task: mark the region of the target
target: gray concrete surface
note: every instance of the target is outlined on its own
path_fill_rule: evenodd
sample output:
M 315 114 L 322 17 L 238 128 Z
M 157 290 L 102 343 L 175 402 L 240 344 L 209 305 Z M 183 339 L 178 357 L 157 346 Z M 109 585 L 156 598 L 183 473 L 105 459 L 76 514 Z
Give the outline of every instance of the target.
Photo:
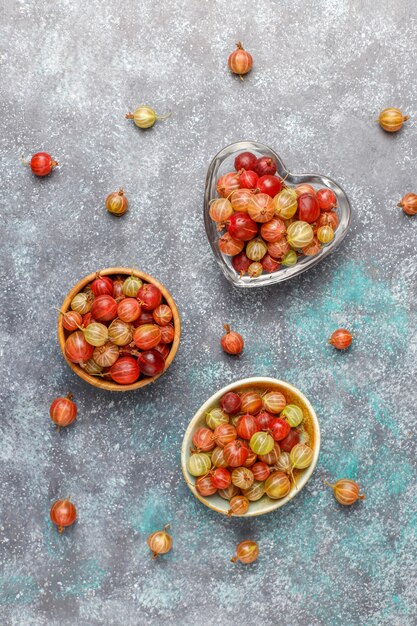
M 415 464 L 417 221 L 395 208 L 400 196 L 416 189 L 416 79 L 417 9 L 412 1 L 303 0 L 275 2 L 239 0 L 154 2 L 4 1 L 1 10 L 2 113 L 1 117 L 2 283 L 2 408 L 0 424 L 0 623 L 7 626 L 179 624 L 190 625 L 397 626 L 417 624 L 415 542 L 416 537 Z M 292 171 L 320 171 L 336 179 L 349 194 L 354 214 L 352 229 L 339 251 L 291 283 L 247 293 L 232 289 L 222 276 L 212 256 L 203 228 L 202 202 L 205 173 L 212 156 L 227 143 L 249 138 L 272 145 Z M 224 520 L 195 501 L 181 477 L 179 452 L 184 429 L 199 405 L 221 385 L 254 374 L 274 375 L 300 387 L 315 405 L 322 427 L 322 449 L 318 467 L 307 488 L 286 508 L 257 520 Z M 77 279 L 94 270 L 119 264 L 140 267 L 165 283 L 178 303 L 183 323 L 183 340 L 172 368 L 158 383 L 139 392 L 117 395 L 89 388 L 68 369 L 57 346 L 55 309 Z M 342 511 L 321 481 L 344 476 L 358 479 L 368 498 L 363 505 Z M 76 425 L 58 434 L 48 418 L 50 400 L 72 390 L 80 411 Z M 79 522 L 60 537 L 49 521 L 50 502 L 69 494 L 79 509 Z M 63 165 L 46 180 L 36 180 L 18 159 L 44 148 Z M 124 119 L 124 113 L 143 102 L 173 117 L 144 133 Z M 151 563 L 145 536 L 170 521 L 175 545 L 170 556 Z M 254 71 L 243 82 L 229 74 L 225 61 L 239 39 L 255 57 Z M 217 341 L 227 320 L 248 339 L 245 354 L 237 361 L 222 354 Z M 385 106 L 400 106 L 411 120 L 396 136 L 385 135 L 373 121 Z M 237 542 L 246 537 L 259 541 L 260 560 L 249 569 L 228 563 Z M 132 209 L 117 222 L 102 208 L 105 195 L 123 185 Z M 348 326 L 355 334 L 354 346 L 347 354 L 336 354 L 325 342 L 337 326 Z

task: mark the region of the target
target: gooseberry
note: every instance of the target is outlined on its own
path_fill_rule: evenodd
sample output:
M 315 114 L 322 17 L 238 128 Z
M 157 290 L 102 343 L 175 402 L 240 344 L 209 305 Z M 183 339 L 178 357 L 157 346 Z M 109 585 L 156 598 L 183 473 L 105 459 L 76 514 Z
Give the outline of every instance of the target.
M 83 332 L 86 340 L 90 345 L 97 347 L 101 346 L 105 344 L 109 338 L 109 329 L 105 325 L 98 322 L 92 322 L 85 328 L 80 327 L 81 332 Z
M 134 321 L 138 318 L 141 313 L 141 307 L 137 299 L 127 297 L 122 300 L 118 303 L 117 310 L 117 314 L 119 319 L 124 322 L 129 323 Z
M 106 209 L 112 214 L 117 216 L 121 216 L 127 212 L 128 206 L 128 200 L 125 195 L 124 191 L 121 187 L 118 192 L 114 192 L 109 194 L 106 199 L 105 204 Z
M 230 508 L 228 512 L 228 516 L 235 515 L 244 515 L 247 511 L 249 507 L 249 501 L 244 495 L 238 495 L 233 497 L 230 501 Z
M 276 442 L 274 442 L 274 445 L 272 451 L 267 454 L 263 455 L 259 455 L 259 460 L 266 463 L 268 465 L 274 465 L 276 462 L 278 458 L 281 451 L 280 449 L 280 445 Z
M 233 484 L 237 487 L 241 489 L 249 489 L 252 485 L 254 481 L 254 476 L 251 470 L 248 468 L 241 466 L 233 469 L 231 476 L 231 480 Z
M 141 105 L 132 113 L 128 112 L 125 116 L 126 119 L 133 119 L 135 125 L 142 129 L 147 129 L 153 126 L 156 121 L 164 121 L 170 117 L 171 113 L 166 114 L 161 116 L 156 114 L 156 112 L 149 106 L 145 105 Z
M 242 188 L 234 191 L 230 197 L 230 202 L 232 206 L 234 211 L 247 213 L 248 209 L 249 203 L 253 195 L 252 190 Z
M 161 342 L 162 338 L 161 327 L 155 324 L 145 324 L 136 328 L 133 334 L 133 340 L 138 348 L 144 350 L 148 350 L 153 348 Z
M 292 472 L 292 468 L 290 458 L 290 456 L 288 452 L 281 452 L 274 466 L 275 468 L 276 469 L 284 472 L 288 474 Z
M 276 418 L 273 422 L 271 429 L 271 435 L 275 441 L 280 441 L 285 438 L 290 433 L 291 427 L 288 422 L 280 418 Z
M 290 456 L 290 461 L 293 468 L 300 469 L 304 469 L 310 465 L 313 459 L 314 453 L 312 449 L 307 445 L 302 443 L 298 443 L 291 449 Z
M 136 296 L 145 311 L 152 311 L 158 306 L 159 306 L 162 300 L 162 294 L 160 290 L 154 285 L 150 283 L 145 283 L 139 290 Z
M 258 481 L 255 480 L 251 486 L 247 489 L 243 490 L 243 495 L 250 501 L 256 501 L 262 498 L 265 492 L 264 482 Z
M 140 375 L 139 367 L 136 359 L 131 356 L 121 356 L 112 366 L 109 371 L 109 374 L 113 381 L 123 385 L 132 384 L 137 381 Z
M 232 479 L 231 474 L 225 467 L 217 466 L 212 475 L 212 481 L 214 486 L 218 489 L 226 489 L 231 483 Z
M 315 222 L 318 218 L 320 214 L 320 207 L 316 196 L 306 193 L 298 196 L 298 219 L 303 222 L 311 223 Z
M 268 465 L 265 463 L 261 461 L 259 461 L 254 464 L 251 468 L 251 470 L 256 481 L 264 481 L 268 478 L 270 474 L 270 470 Z
M 329 340 L 329 343 L 339 350 L 343 350 L 348 349 L 352 342 L 352 336 L 350 332 L 346 329 L 340 328 L 333 332 Z
M 132 297 L 136 297 L 139 290 L 143 284 L 142 280 L 136 276 L 132 274 L 132 275 L 126 278 L 123 283 L 122 291 L 125 296 Z
M 275 419 L 275 416 L 268 412 L 264 410 L 259 413 L 256 417 L 258 423 L 261 430 L 269 430 L 272 426 L 273 423 Z
M 268 253 L 274 260 L 276 259 L 280 260 L 284 258 L 290 251 L 290 247 L 285 237 L 280 240 L 272 243 L 268 243 L 267 250 L 268 248 Z
M 321 249 L 321 246 L 319 240 L 315 236 L 312 241 L 307 247 L 303 248 L 303 251 L 304 255 L 309 256 L 313 256 L 318 253 Z M 313 231 L 314 233 L 314 229 L 313 227 Z
M 170 525 L 168 524 L 164 526 L 163 530 L 154 532 L 147 537 L 147 543 L 149 547 L 152 552 L 152 561 L 159 555 L 168 553 L 172 548 L 172 537 L 168 534 L 166 530 Z
M 284 472 L 280 471 L 275 471 L 266 479 L 265 484 L 265 491 L 268 496 L 272 499 L 280 499 L 288 495 L 292 486 L 288 477 Z
M 303 419 L 303 413 L 302 409 L 298 406 L 293 404 L 287 404 L 281 413 L 281 417 L 285 417 L 288 423 L 292 428 L 296 427 L 302 423 Z
M 274 211 L 276 216 L 280 218 L 285 220 L 290 219 L 294 216 L 296 212 L 298 207 L 298 203 L 297 196 L 294 190 L 289 188 L 285 188 L 276 195 L 273 200 Z
M 402 208 L 404 212 L 408 215 L 413 215 L 417 214 L 417 194 L 413 193 L 407 193 L 400 201 L 397 206 Z
M 257 188 L 258 179 L 258 175 L 254 171 L 248 170 L 244 170 L 239 176 L 239 183 L 241 188 L 251 190 Z
M 235 414 L 239 412 L 242 404 L 240 396 L 236 392 L 230 391 L 223 395 L 220 401 L 220 405 L 225 414 Z
M 224 198 L 228 198 L 228 197 L 234 190 L 239 189 L 240 185 L 239 178 L 239 173 L 233 172 L 229 172 L 220 177 L 217 182 L 216 188 L 218 195 Z
M 248 274 L 250 278 L 256 278 L 262 275 L 263 271 L 263 266 L 261 262 L 252 262 L 248 269 Z
M 118 318 L 115 318 L 108 328 L 108 337 L 112 342 L 118 346 L 126 346 L 132 342 L 133 334 L 133 327 L 129 324 L 123 321 Z M 148 347 L 154 347 L 153 345 Z M 143 349 L 149 349 L 144 347 Z
M 211 461 L 213 466 L 217 468 L 227 468 L 227 464 L 224 458 L 223 452 L 223 448 L 217 447 L 213 450 L 211 457 Z
M 339 218 L 336 212 L 334 211 L 330 211 L 328 212 L 324 212 L 320 214 L 320 216 L 317 221 L 317 227 L 326 226 L 331 226 L 334 231 L 337 227 L 339 223 Z
M 245 414 L 238 417 L 236 424 L 236 431 L 238 436 L 243 439 L 250 440 L 253 435 L 260 430 L 260 428 L 256 418 L 250 414 Z
M 224 489 L 218 490 L 218 495 L 224 499 L 229 501 L 234 497 L 240 494 L 240 489 L 231 483 L 226 489 Z
M 296 186 L 295 191 L 298 197 L 299 196 L 300 196 L 306 193 L 307 193 L 314 196 L 316 192 L 315 191 L 314 187 L 312 185 L 305 183 L 303 183 Z
M 263 403 L 263 407 L 270 413 L 277 414 L 281 412 L 286 405 L 286 398 L 281 392 L 277 391 L 269 391 L 262 396 Z
M 116 362 L 119 357 L 120 352 L 119 347 L 112 342 L 108 341 L 102 346 L 96 348 L 93 353 L 93 359 L 100 367 L 105 368 L 110 367 Z
M 228 256 L 235 256 L 240 253 L 243 249 L 245 244 L 243 241 L 232 238 L 229 232 L 227 232 L 222 235 L 218 241 L 218 244 L 220 251 Z
M 31 170 L 36 176 L 41 177 L 47 176 L 53 169 L 55 167 L 59 165 L 48 153 L 44 152 L 39 152 L 34 154 L 31 158 L 30 165 Z
M 266 455 L 272 451 L 274 447 L 274 440 L 270 434 L 264 431 L 257 432 L 251 437 L 249 445 L 252 451 L 259 456 L 260 455 Z
M 272 198 L 274 197 L 281 191 L 283 183 L 282 179 L 276 176 L 272 175 L 264 175 L 259 178 L 257 182 L 257 187 L 261 193 L 267 194 Z
M 248 214 L 251 219 L 255 222 L 260 223 L 266 223 L 270 221 L 273 217 L 275 212 L 273 200 L 268 194 L 264 193 L 259 193 L 252 196 L 248 205 Z
M 200 476 L 207 474 L 211 467 L 211 460 L 209 455 L 201 452 L 202 453 L 195 453 L 190 456 L 187 461 L 187 469 L 190 474 L 195 477 Z
M 226 444 L 223 450 L 224 458 L 228 465 L 232 467 L 238 467 L 243 465 L 247 459 L 249 453 L 249 449 L 243 441 L 236 439 Z
M 228 65 L 231 71 L 235 74 L 239 75 L 240 79 L 243 80 L 243 75 L 247 74 L 252 68 L 253 60 L 251 54 L 244 49 L 241 42 L 236 43 L 236 50 L 229 55 L 228 60 Z
M 209 214 L 212 220 L 218 224 L 218 229 L 221 230 L 229 218 L 234 212 L 232 205 L 227 198 L 216 198 L 210 205 Z
M 265 272 L 270 273 L 277 271 L 280 267 L 281 264 L 276 259 L 272 258 L 272 256 L 267 253 L 262 259 L 261 262 L 262 267 Z
M 219 425 L 223 423 L 229 423 L 229 416 L 220 408 L 215 408 L 206 414 L 206 422 L 209 428 L 213 430 Z
M 62 324 L 65 329 L 69 331 L 73 331 L 77 329 L 82 323 L 83 319 L 80 313 L 76 311 L 71 310 L 61 314 L 63 315 Z
M 409 115 L 403 115 L 401 111 L 397 108 L 392 107 L 384 109 L 380 114 L 378 120 L 381 127 L 387 132 L 395 132 L 399 131 L 402 127 L 403 123 L 409 119 Z
M 222 336 L 221 341 L 221 346 L 226 353 L 232 355 L 236 355 L 240 354 L 243 350 L 244 346 L 244 341 L 241 335 L 235 331 L 231 331 L 230 327 L 227 323 L 224 326 L 226 334 Z
M 233 214 L 229 219 L 227 228 L 229 233 L 233 239 L 237 239 L 243 241 L 249 241 L 255 237 L 258 231 L 258 227 L 255 221 L 246 213 L 242 212 L 238 212 Z
M 329 211 L 333 209 L 337 206 L 337 199 L 335 194 L 332 189 L 326 188 L 322 188 L 316 191 L 316 197 L 319 207 L 321 211 Z
M 284 224 L 283 220 L 275 217 L 268 222 L 261 225 L 260 234 L 264 240 L 270 243 L 277 242 L 281 240 L 286 231 L 285 222 Z
M 173 317 L 173 313 L 171 308 L 166 304 L 160 304 L 154 309 L 152 314 L 155 321 L 159 326 L 165 326 L 170 323 Z
M 310 224 L 305 221 L 297 220 L 289 225 L 287 231 L 287 240 L 290 246 L 297 248 L 303 248 L 310 244 L 314 237 L 313 229 Z
M 210 474 L 203 476 L 199 477 L 195 482 L 195 487 L 198 492 L 201 496 L 206 497 L 213 495 L 217 492 L 217 487 L 214 485 L 213 478 Z
M 174 339 L 175 335 L 175 331 L 174 327 L 171 323 L 160 327 L 161 337 L 161 343 L 168 344 L 166 343 L 171 343 Z
M 321 243 L 326 244 L 333 240 L 334 236 L 334 231 L 332 227 L 330 226 L 322 226 L 318 228 L 317 233 L 317 238 Z
M 66 427 L 75 421 L 77 413 L 77 405 L 72 401 L 73 396 L 69 393 L 66 397 L 57 397 L 52 403 L 50 407 L 50 416 L 53 422 L 58 426 L 58 430 L 62 427 Z
M 74 297 L 71 301 L 70 305 L 72 310 L 77 312 L 83 315 L 90 311 L 93 303 L 93 299 L 89 294 L 84 292 L 80 292 L 74 296 Z
M 273 175 L 276 173 L 277 167 L 276 163 L 272 158 L 267 156 L 264 156 L 257 159 L 257 162 L 255 168 L 256 173 L 261 177 L 267 175 Z
M 235 427 L 231 424 L 227 423 L 223 423 L 218 425 L 215 429 L 213 433 L 210 433 L 212 439 L 218 447 L 224 448 L 227 444 L 237 439 L 237 433 Z M 214 442 L 213 445 L 214 448 Z
M 61 534 L 65 527 L 71 526 L 76 521 L 77 517 L 77 513 L 76 508 L 69 498 L 62 500 L 58 500 L 54 502 L 50 510 L 50 518 L 53 523 L 58 526 L 58 530 Z
M 102 295 L 108 295 L 113 296 L 113 281 L 110 277 L 106 276 L 101 276 L 98 272 L 96 277 L 89 286 L 95 297 Z
M 232 258 L 232 266 L 239 274 L 244 275 L 248 270 L 251 264 L 251 260 L 247 257 L 245 251 L 243 251 Z
M 235 159 L 234 164 L 236 171 L 240 171 L 241 169 L 248 170 L 253 170 L 256 166 L 257 161 L 257 157 L 251 152 L 246 151 L 239 154 Z
M 77 331 L 70 334 L 67 338 L 65 344 L 65 355 L 73 363 L 79 363 L 87 361 L 93 356 L 94 347 L 87 342 L 82 331 Z
M 242 402 L 241 409 L 244 413 L 248 413 L 254 415 L 259 412 L 262 408 L 263 404 L 262 398 L 258 392 L 254 391 L 248 391 L 242 393 L 240 397 Z
M 117 315 L 117 308 L 118 306 L 116 300 L 111 296 L 107 294 L 103 294 L 95 298 L 92 304 L 91 309 L 92 316 L 99 322 L 107 322 L 113 320 Z
M 363 500 L 365 499 L 365 495 L 360 493 L 360 488 L 358 484 L 354 481 L 350 479 L 340 479 L 334 484 L 332 484 L 325 482 L 326 485 L 332 487 L 334 496 L 340 504 L 345 506 L 349 506 L 355 503 L 358 499 Z
M 140 371 L 143 375 L 152 377 L 160 375 L 164 371 L 165 367 L 165 358 L 160 352 L 155 349 L 152 349 L 141 352 L 137 360 Z
M 294 430 L 290 430 L 289 434 L 282 440 L 280 442 L 280 447 L 283 451 L 287 452 L 291 452 L 292 448 L 297 444 L 299 443 L 299 434 Z M 272 463 L 270 464 L 275 464 L 277 460 L 277 459 Z
M 249 259 L 253 261 L 260 261 L 264 257 L 267 252 L 267 244 L 260 238 L 255 238 L 247 243 L 246 248 L 246 254 Z

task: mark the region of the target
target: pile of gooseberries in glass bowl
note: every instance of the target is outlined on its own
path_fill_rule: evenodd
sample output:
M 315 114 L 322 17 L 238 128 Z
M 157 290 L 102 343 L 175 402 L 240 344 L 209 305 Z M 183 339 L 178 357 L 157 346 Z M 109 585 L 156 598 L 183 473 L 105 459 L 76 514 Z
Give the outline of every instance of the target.
M 212 509 L 230 516 L 251 516 L 265 513 L 280 507 L 298 493 L 313 472 L 318 456 L 320 441 L 319 425 L 313 408 L 303 394 L 290 384 L 270 378 L 252 378 L 237 382 L 219 391 L 203 405 L 191 421 L 184 438 L 182 452 L 182 468 L 187 483 L 196 497 Z
M 70 291 L 61 308 L 58 323 L 58 337 L 64 357 L 75 372 L 92 385 L 110 390 L 120 391 L 134 389 L 152 382 L 169 367 L 177 351 L 180 337 L 180 323 L 178 311 L 174 301 L 164 286 L 153 278 L 141 272 L 124 268 L 111 268 L 90 275 L 82 280 Z
M 340 214 L 337 195 L 334 190 L 339 187 L 334 184 L 334 189 L 322 186 L 327 182 L 332 185 L 331 180 L 317 175 L 295 177 L 288 173 L 281 177 L 277 171 L 279 162 L 271 155 L 259 155 L 246 150 L 234 154 L 234 161 L 227 157 L 220 171 L 212 164 L 212 171 L 217 173 L 215 184 L 217 197 L 212 197 L 208 204 L 208 215 L 217 227 L 218 237 L 216 244 L 224 260 L 231 265 L 237 274 L 251 280 L 289 268 L 315 257 L 335 239 L 335 232 L 339 228 Z M 219 176 L 226 164 L 229 170 Z M 350 218 L 346 215 L 343 229 Z M 279 168 L 282 174 L 284 165 L 280 163 Z M 298 179 L 306 182 L 293 184 Z

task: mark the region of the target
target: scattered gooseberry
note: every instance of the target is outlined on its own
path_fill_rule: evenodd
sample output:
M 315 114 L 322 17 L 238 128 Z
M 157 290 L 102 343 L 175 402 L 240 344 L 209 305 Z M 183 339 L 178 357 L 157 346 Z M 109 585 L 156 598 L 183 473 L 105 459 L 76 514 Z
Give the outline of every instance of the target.
M 244 346 L 244 341 L 241 335 L 235 331 L 231 331 L 229 324 L 225 324 L 224 327 L 226 334 L 222 336 L 221 341 L 221 345 L 224 351 L 228 354 L 232 355 L 236 355 L 240 354 L 243 350 Z
M 239 75 L 240 79 L 243 80 L 243 75 L 247 74 L 252 68 L 253 64 L 253 59 L 250 53 L 245 50 L 241 42 L 237 42 L 236 45 L 236 50 L 229 55 L 228 60 L 228 65 L 231 71 L 235 74 Z
M 167 529 L 170 525 L 168 524 L 164 526 L 163 530 L 154 532 L 147 537 L 147 543 L 149 547 L 152 552 L 152 561 L 159 555 L 168 553 L 172 548 L 172 537 L 167 533 Z
M 127 212 L 128 206 L 128 200 L 125 195 L 124 191 L 121 187 L 118 192 L 114 192 L 109 194 L 106 199 L 105 204 L 106 209 L 112 214 L 117 216 L 121 216 Z
M 77 413 L 77 405 L 72 401 L 73 396 L 70 392 L 66 397 L 57 397 L 52 403 L 50 407 L 50 416 L 53 422 L 58 426 L 58 430 L 62 427 L 66 427 L 75 421 Z
M 59 165 L 48 153 L 44 152 L 39 152 L 32 155 L 30 163 L 30 167 L 32 171 L 36 176 L 41 177 L 47 176 L 53 169 L 55 167 Z
M 157 115 L 155 111 L 149 106 L 145 105 L 141 105 L 132 113 L 128 112 L 125 116 L 126 119 L 133 119 L 136 126 L 142 129 L 147 129 L 153 126 L 156 121 L 164 121 L 170 117 L 171 113 L 166 114 L 161 116 Z
M 409 115 L 403 115 L 401 111 L 397 108 L 392 107 L 384 109 L 380 114 L 378 120 L 380 125 L 385 131 L 390 132 L 395 132 L 399 131 L 402 127 L 403 123 L 409 119 Z
M 417 194 L 413 193 L 407 193 L 400 201 L 397 206 L 402 208 L 404 212 L 408 215 L 417 215 Z
M 352 342 L 352 336 L 350 332 L 346 329 L 340 328 L 333 332 L 329 340 L 329 343 L 339 350 L 343 350 L 348 349 Z
M 350 479 L 340 479 L 334 484 L 332 484 L 325 482 L 326 485 L 332 487 L 334 496 L 339 503 L 345 506 L 349 506 L 355 503 L 358 499 L 363 500 L 365 499 L 365 495 L 360 493 L 360 488 L 358 484 L 354 481 Z
M 65 527 L 71 526 L 76 521 L 77 517 L 77 513 L 76 508 L 69 498 L 66 499 L 58 500 L 54 502 L 50 510 L 50 518 L 55 525 L 58 526 L 58 530 L 61 534 Z

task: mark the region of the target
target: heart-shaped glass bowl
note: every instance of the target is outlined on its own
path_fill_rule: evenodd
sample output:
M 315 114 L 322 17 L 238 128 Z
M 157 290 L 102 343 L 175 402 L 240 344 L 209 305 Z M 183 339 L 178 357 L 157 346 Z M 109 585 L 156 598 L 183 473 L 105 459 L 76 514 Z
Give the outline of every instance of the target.
M 346 236 L 351 221 L 351 207 L 347 196 L 343 189 L 333 180 L 320 174 L 293 174 L 289 172 L 280 157 L 270 148 L 260 143 L 248 141 L 234 143 L 222 149 L 214 158 L 209 166 L 206 181 L 204 203 L 204 216 L 206 232 L 215 257 L 226 278 L 235 286 L 245 288 L 251 288 L 265 286 L 284 281 L 298 275 L 312 267 L 333 252 Z M 237 155 L 244 151 L 249 151 L 258 156 L 269 156 L 277 162 L 277 173 L 290 186 L 294 186 L 304 183 L 309 183 L 316 188 L 325 187 L 332 189 L 337 198 L 337 211 L 339 218 L 339 224 L 335 232 L 334 239 L 313 256 L 301 256 L 295 266 L 282 268 L 270 274 L 263 274 L 259 277 L 253 278 L 246 276 L 241 277 L 231 264 L 232 257 L 223 254 L 218 247 L 219 234 L 216 223 L 211 219 L 209 214 L 210 202 L 218 196 L 216 190 L 216 182 L 221 175 L 234 170 L 234 161 Z

